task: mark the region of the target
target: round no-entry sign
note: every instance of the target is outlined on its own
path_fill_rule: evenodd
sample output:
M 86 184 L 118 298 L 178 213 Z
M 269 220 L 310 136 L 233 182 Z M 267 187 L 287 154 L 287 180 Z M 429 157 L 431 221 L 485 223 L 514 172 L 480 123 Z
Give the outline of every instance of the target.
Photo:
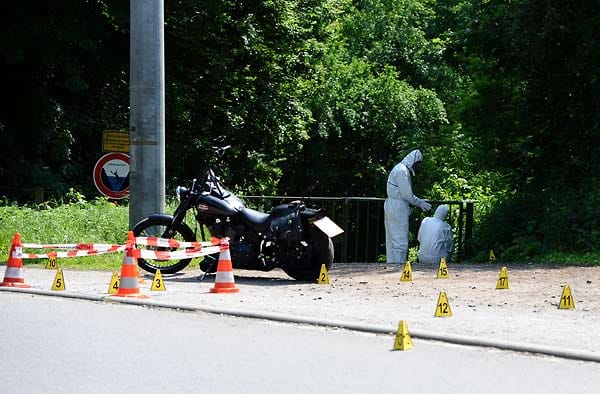
M 127 197 L 129 193 L 129 157 L 126 153 L 112 152 L 101 157 L 97 162 L 94 168 L 93 175 L 94 182 L 98 190 L 104 195 L 113 199 L 121 199 Z

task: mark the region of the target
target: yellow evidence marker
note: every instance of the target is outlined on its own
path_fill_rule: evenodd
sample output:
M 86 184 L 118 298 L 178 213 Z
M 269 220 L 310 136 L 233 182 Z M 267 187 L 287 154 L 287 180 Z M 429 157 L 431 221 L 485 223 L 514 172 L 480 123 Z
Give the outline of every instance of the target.
M 153 291 L 166 291 L 166 290 L 163 279 L 162 280 L 162 275 L 160 270 L 156 270 L 155 276 L 154 276 L 150 290 Z
M 575 308 L 574 301 L 569 285 L 565 285 L 562 292 L 561 299 L 560 297 L 559 309 L 573 309 Z
M 317 282 L 319 284 L 330 284 L 330 282 L 327 269 L 325 264 L 322 264 L 319 276 Z
M 410 260 L 407 260 L 406 262 L 402 273 L 400 279 L 401 282 L 412 282 L 413 280 L 411 265 Z
M 451 309 L 445 291 L 441 291 L 439 296 L 438 301 L 436 306 L 435 317 L 451 317 L 452 315 Z
M 120 279 L 117 271 L 114 271 L 112 275 L 110 283 L 108 289 L 108 294 L 113 294 L 117 293 L 120 285 Z
M 406 322 L 402 319 L 399 323 L 398 330 L 395 339 L 394 346 L 394 350 L 408 350 L 413 348 L 412 340 L 408 331 Z
M 493 250 L 490 250 L 489 255 L 489 262 L 493 262 L 496 261 L 496 258 L 494 253 Z
M 63 274 L 62 269 L 58 269 L 54 280 L 52 285 L 51 290 L 65 290 L 65 286 Z
M 447 279 L 449 278 L 449 274 L 445 257 L 442 257 L 440 263 L 437 274 L 437 279 Z
M 45 269 L 58 269 L 57 258 L 55 251 L 54 253 L 48 253 L 48 259 Z
M 496 289 L 509 289 L 509 281 L 506 267 L 502 267 L 502 268 L 499 275 L 499 280 L 498 278 Z

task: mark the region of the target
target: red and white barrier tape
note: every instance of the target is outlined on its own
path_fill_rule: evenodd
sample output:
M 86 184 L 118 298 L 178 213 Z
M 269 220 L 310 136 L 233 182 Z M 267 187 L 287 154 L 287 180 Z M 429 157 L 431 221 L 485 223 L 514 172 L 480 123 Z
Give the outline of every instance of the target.
M 152 247 L 177 249 L 184 248 L 188 248 L 186 250 L 162 251 L 134 248 L 134 257 L 139 258 L 158 260 L 169 260 L 200 257 L 219 252 L 225 248 L 221 246 L 221 239 L 211 237 L 211 241 L 199 242 L 183 242 L 172 239 L 168 239 L 155 237 L 136 237 L 135 241 L 137 245 Z M 16 247 L 11 257 L 23 259 L 62 258 L 78 257 L 125 251 L 128 245 L 94 244 L 81 243 L 77 244 L 43 244 L 23 243 L 20 247 Z M 74 249 L 62 252 L 50 252 L 39 254 L 23 253 L 23 248 L 42 249 Z
M 221 246 L 208 246 L 203 248 L 171 251 L 160 251 L 145 249 L 133 249 L 133 257 L 146 259 L 159 260 L 169 260 L 193 258 L 204 256 L 215 253 L 219 253 L 221 250 Z
M 102 254 L 123 251 L 126 249 L 126 245 L 105 245 L 108 247 L 96 249 L 89 249 L 85 250 L 81 249 L 77 250 L 72 250 L 61 252 L 49 252 L 41 254 L 37 254 L 23 253 L 22 248 L 20 247 L 16 247 L 13 253 L 13 258 L 28 259 L 36 259 L 56 257 L 57 258 L 65 258 L 78 257 Z
M 24 248 L 45 249 L 76 249 L 79 244 L 38 244 L 28 243 L 24 243 L 20 245 Z
M 68 244 L 42 244 L 24 243 L 20 245 L 22 248 L 41 249 L 64 249 L 87 250 L 107 250 L 112 251 L 123 250 L 119 249 L 125 245 L 101 244 L 88 243 Z
M 201 242 L 186 242 L 178 241 L 174 239 L 169 239 L 153 237 L 136 237 L 136 244 L 139 245 L 155 247 L 176 248 L 194 248 L 196 249 L 209 246 L 213 246 L 220 245 L 221 240 L 217 238 L 212 238 L 211 241 Z

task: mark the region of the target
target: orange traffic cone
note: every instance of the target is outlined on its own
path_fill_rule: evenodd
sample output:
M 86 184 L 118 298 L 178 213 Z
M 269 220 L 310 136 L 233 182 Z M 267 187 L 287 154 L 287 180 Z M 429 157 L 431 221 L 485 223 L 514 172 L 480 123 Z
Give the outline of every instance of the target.
M 123 261 L 119 287 L 118 291 L 111 296 L 126 297 L 145 298 L 149 298 L 148 296 L 140 293 L 138 279 L 137 259 L 135 256 L 135 238 L 130 230 L 128 234 L 128 239 Z
M 210 289 L 210 292 L 215 293 L 234 293 L 239 292 L 239 289 L 235 286 L 229 247 L 229 243 L 227 239 L 220 240 L 221 241 L 219 258 L 216 275 L 214 287 Z
M 26 288 L 30 288 L 31 286 L 24 283 L 23 267 L 22 260 L 22 245 L 19 233 L 15 233 L 10 251 L 9 257 L 7 263 L 4 280 L 0 285 L 1 286 L 5 286 Z
M 126 245 L 130 246 L 133 248 L 137 247 L 136 246 L 136 238 L 133 232 L 134 231 L 128 231 Z

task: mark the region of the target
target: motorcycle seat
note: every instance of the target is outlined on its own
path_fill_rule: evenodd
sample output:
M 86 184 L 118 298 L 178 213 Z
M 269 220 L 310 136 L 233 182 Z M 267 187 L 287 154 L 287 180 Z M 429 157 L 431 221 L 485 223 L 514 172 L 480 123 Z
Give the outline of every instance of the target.
M 252 226 L 256 231 L 261 233 L 265 232 L 269 229 L 270 223 L 270 215 L 265 213 L 248 208 L 245 208 L 241 210 L 240 214 L 248 224 Z

